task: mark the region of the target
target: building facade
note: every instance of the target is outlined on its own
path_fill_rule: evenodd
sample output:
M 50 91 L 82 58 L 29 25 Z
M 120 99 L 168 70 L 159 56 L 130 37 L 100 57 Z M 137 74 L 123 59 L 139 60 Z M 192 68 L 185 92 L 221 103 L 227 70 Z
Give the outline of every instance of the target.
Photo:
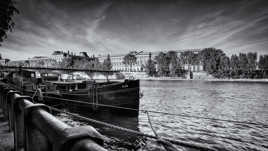
M 153 59 L 160 53 L 158 52 L 151 52 L 153 53 L 147 52 L 141 52 L 136 54 L 136 63 L 130 66 L 123 63 L 123 59 L 126 54 L 112 55 L 110 57 L 112 65 L 112 70 L 114 70 L 126 72 L 145 72 L 145 67 L 147 63 L 150 56 L 150 54 L 152 59 Z M 42 67 L 55 67 L 56 64 L 62 61 L 62 59 L 69 55 L 69 51 L 68 53 L 55 53 L 50 56 L 38 56 L 24 60 L 11 61 L 10 60 L 9 65 L 13 66 L 17 66 Z M 182 67 L 183 69 L 188 70 L 195 72 L 203 71 L 203 67 L 201 63 L 197 64 L 183 64 Z M 190 51 L 197 53 L 202 50 L 200 49 L 186 49 L 184 50 L 173 50 L 161 51 L 164 52 L 172 51 L 176 52 L 178 57 L 180 57 L 181 52 Z M 105 55 L 97 57 L 102 64 L 107 57 L 107 55 Z M 81 56 L 83 56 L 82 53 Z
M 4 59 L 0 59 L 0 65 L 6 65 L 6 60 Z
M 56 62 L 57 64 L 56 60 L 50 57 L 42 56 L 35 56 L 37 57 L 30 58 L 23 60 L 19 60 L 11 61 L 7 64 L 10 66 L 18 66 L 35 67 L 51 67 L 55 66 Z
M 123 59 L 126 54 L 112 55 L 110 57 L 112 65 L 112 70 L 116 70 L 126 72 L 145 72 L 145 67 L 150 55 L 150 53 L 148 52 L 143 52 L 136 55 L 137 61 L 136 59 L 136 64 L 133 64 L 132 66 L 124 64 L 123 61 Z M 182 67 L 183 69 L 188 70 L 195 72 L 203 71 L 203 67 L 201 63 L 193 65 L 194 64 L 184 64 Z M 187 51 L 191 51 L 195 53 L 197 53 L 202 50 L 200 49 L 187 49 L 183 50 L 171 50 L 176 52 L 177 52 L 178 57 L 180 57 L 180 54 L 183 52 Z M 108 57 L 106 56 L 99 56 L 99 61 L 102 62 Z M 152 59 L 160 53 L 158 52 L 153 52 L 152 51 L 151 56 Z M 162 51 L 165 52 L 171 51 L 169 50 L 167 51 Z

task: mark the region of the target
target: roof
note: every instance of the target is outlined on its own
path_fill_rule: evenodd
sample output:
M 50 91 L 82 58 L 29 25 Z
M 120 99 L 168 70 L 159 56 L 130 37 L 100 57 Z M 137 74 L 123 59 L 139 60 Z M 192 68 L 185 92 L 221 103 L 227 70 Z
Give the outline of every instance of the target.
M 83 82 L 81 81 L 54 81 L 50 83 L 57 84 L 67 84 L 65 85 L 70 84 L 78 84 Z

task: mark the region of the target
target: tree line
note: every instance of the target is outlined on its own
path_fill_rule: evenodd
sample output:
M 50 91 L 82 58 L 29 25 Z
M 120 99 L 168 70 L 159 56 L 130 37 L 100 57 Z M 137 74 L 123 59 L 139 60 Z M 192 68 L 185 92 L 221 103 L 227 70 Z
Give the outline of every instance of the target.
M 112 70 L 112 65 L 110 57 L 110 55 L 108 54 L 106 59 L 103 60 L 103 62 L 100 62 L 98 58 L 93 55 L 92 57 L 88 56 L 86 52 L 81 52 L 82 54 L 82 56 L 78 56 L 71 54 L 63 54 L 63 59 L 55 65 L 56 67 L 63 68 L 72 68 L 85 69 L 100 70 L 104 70 L 108 71 Z M 91 78 L 92 80 L 93 78 L 94 72 L 86 72 Z M 108 76 L 112 73 L 108 73 L 103 73 L 106 77 L 108 81 Z M 122 75 L 118 74 L 115 75 L 119 78 L 122 78 Z M 59 54 L 59 52 L 56 53 Z
M 156 56 L 152 59 L 150 55 L 145 67 L 146 71 L 149 76 L 169 76 L 174 77 L 174 76 L 178 77 L 185 76 L 188 72 L 182 67 L 185 65 L 203 65 L 203 70 L 217 78 L 268 78 L 268 55 L 260 55 L 258 60 L 258 55 L 256 52 L 240 53 L 238 55 L 234 54 L 229 57 L 220 49 L 212 48 L 206 48 L 197 53 L 189 51 L 182 52 L 179 57 L 175 51 L 170 51 L 166 53 L 161 52 Z
M 5 0 L 0 2 L 1 7 L 0 8 L 1 11 L 0 16 L 0 47 L 1 45 L 1 41 L 2 43 L 4 39 L 7 38 L 7 32 L 12 30 L 15 24 L 13 20 L 13 16 L 16 14 L 19 14 L 19 11 L 15 6 L 14 2 L 11 0 Z
M 4 64 L 8 64 L 6 63 L 10 62 L 10 59 L 7 58 L 3 58 L 1 52 L 0 55 L 0 60 L 4 60 Z M 0 65 L 1 65 L 1 64 L 0 63 Z
M 58 67 L 65 68 L 73 68 L 86 69 L 103 70 L 108 70 L 108 71 L 112 69 L 112 65 L 110 57 L 110 55 L 107 55 L 107 58 L 102 62 L 100 62 L 98 58 L 93 55 L 94 56 L 89 57 L 86 52 L 81 52 L 82 54 L 82 56 L 78 56 L 70 54 L 63 54 L 64 57 L 63 58 L 56 66 Z

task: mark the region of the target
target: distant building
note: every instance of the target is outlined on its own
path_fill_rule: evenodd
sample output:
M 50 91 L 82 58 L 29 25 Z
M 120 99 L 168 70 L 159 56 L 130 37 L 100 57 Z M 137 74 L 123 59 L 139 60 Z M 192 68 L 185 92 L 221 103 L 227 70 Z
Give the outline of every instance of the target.
M 145 67 L 147 62 L 149 58 L 149 52 L 143 52 L 136 55 L 137 59 L 137 63 L 133 65 L 132 64 L 132 68 L 128 65 L 123 64 L 123 59 L 126 54 L 112 55 L 110 56 L 112 65 L 112 70 L 115 70 L 127 72 L 145 72 Z M 190 70 L 194 72 L 203 71 L 203 67 L 200 62 L 199 64 L 194 65 L 190 64 L 185 64 L 183 65 L 183 69 L 188 70 Z M 187 49 L 183 50 L 171 50 L 176 52 L 177 52 L 178 56 L 180 56 L 180 53 L 187 51 L 192 51 L 196 53 L 197 53 L 202 50 L 200 49 Z M 99 61 L 102 62 L 104 62 L 102 61 L 108 57 L 104 55 L 105 56 L 99 56 Z M 151 52 L 152 58 L 153 58 L 159 54 L 159 52 Z M 165 52 L 171 51 L 169 50 L 167 51 L 162 51 Z
M 124 71 L 128 71 L 132 70 L 134 72 L 140 72 L 144 71 L 144 68 L 149 57 L 149 53 L 141 53 L 137 55 L 136 54 L 137 59 L 137 63 L 133 65 L 132 64 L 132 68 L 130 68 L 130 65 L 126 65 L 123 63 L 123 59 L 126 54 L 114 55 L 110 56 L 111 61 L 112 65 L 112 70 Z M 102 62 L 108 57 L 106 56 L 100 56 L 99 59 L 100 62 Z
M 5 65 L 6 64 L 6 60 L 4 59 L 0 59 L 0 65 Z
M 1 52 L 0 55 L 0 65 L 7 65 L 7 64 L 9 61 L 9 59 L 5 58 L 2 57 Z
M 33 66 L 40 67 L 54 67 L 56 63 L 60 62 L 65 58 L 69 56 L 72 56 L 79 59 L 80 58 L 86 58 L 91 59 L 96 57 L 92 56 L 92 57 L 87 56 L 87 54 L 83 52 L 80 53 L 80 55 L 74 55 L 73 53 L 60 51 L 56 51 L 50 56 L 35 56 L 35 57 L 23 60 L 11 61 L 10 60 L 9 65 L 14 66 L 26 66 L 35 67 Z M 112 70 L 114 70 L 126 72 L 145 72 L 145 67 L 147 62 L 149 58 L 149 52 L 141 52 L 136 55 L 137 59 L 136 64 L 132 65 L 132 67 L 129 66 L 131 65 L 126 65 L 123 63 L 123 59 L 126 54 L 111 55 L 110 57 L 112 65 Z M 203 67 L 201 63 L 197 64 L 184 64 L 182 67 L 183 69 L 188 70 L 195 72 L 203 71 Z M 176 52 L 177 52 L 178 57 L 180 57 L 181 52 L 190 51 L 197 53 L 202 49 L 184 49 L 186 50 L 171 50 Z M 107 55 L 105 55 L 97 57 L 102 64 L 107 57 Z M 151 55 L 152 59 L 160 53 L 158 52 L 152 52 Z M 162 51 L 164 52 L 172 51 L 170 50 L 166 50 L 168 51 Z
M 73 53 L 68 51 L 68 52 L 59 51 L 55 51 L 52 55 L 48 56 L 36 56 L 32 58 L 29 58 L 24 60 L 20 60 L 10 61 L 9 65 L 12 66 L 18 66 L 35 67 L 56 67 L 54 66 L 58 64 L 57 63 L 61 62 L 64 58 L 69 57 L 73 57 L 73 59 L 75 59 L 80 60 L 85 58 L 90 61 L 96 59 L 96 57 L 89 57 L 85 52 L 81 52 L 80 55 L 76 55 Z
M 11 66 L 18 66 L 35 67 L 53 67 L 55 65 L 56 61 L 56 60 L 50 57 L 42 56 L 34 56 L 36 57 L 26 59 L 24 60 L 20 60 L 10 61 L 9 64 Z

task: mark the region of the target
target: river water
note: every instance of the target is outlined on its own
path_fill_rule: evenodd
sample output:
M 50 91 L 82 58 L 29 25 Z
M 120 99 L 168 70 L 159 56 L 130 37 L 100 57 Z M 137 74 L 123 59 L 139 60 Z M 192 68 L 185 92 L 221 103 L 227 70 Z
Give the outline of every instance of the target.
M 184 142 L 193 143 L 212 148 L 219 151 L 223 150 L 240 151 L 247 150 L 268 151 L 268 84 L 260 83 L 241 83 L 219 82 L 191 81 L 141 81 L 141 89 L 143 96 L 140 102 L 140 109 L 150 110 L 170 113 L 175 114 L 184 114 L 194 116 L 233 120 L 238 121 L 253 122 L 257 124 L 240 123 L 212 120 L 200 118 L 178 116 L 155 113 L 150 113 L 150 118 L 152 126 L 160 137 L 165 137 Z M 158 144 L 155 140 L 137 136 L 104 127 L 94 125 L 103 134 L 110 138 L 110 142 L 104 146 L 110 150 L 163 150 L 162 146 Z M 108 116 L 103 117 L 96 115 L 87 115 L 93 118 L 136 130 L 147 134 L 154 135 L 150 125 L 146 114 L 141 112 L 137 118 L 116 117 Z M 60 114 L 60 118 L 74 125 L 81 125 L 92 124 L 72 118 L 64 114 Z M 176 146 L 178 150 L 192 150 L 194 149 Z

